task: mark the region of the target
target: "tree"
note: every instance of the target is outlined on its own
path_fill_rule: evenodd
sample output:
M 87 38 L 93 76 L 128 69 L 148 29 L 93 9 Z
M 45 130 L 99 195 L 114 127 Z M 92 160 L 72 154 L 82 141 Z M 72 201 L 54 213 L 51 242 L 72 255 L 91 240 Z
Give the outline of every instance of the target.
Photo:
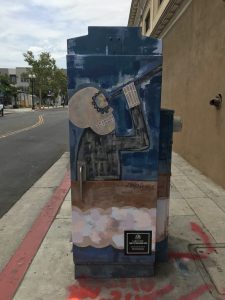
M 52 58 L 49 52 L 42 52 L 36 60 L 32 51 L 27 51 L 27 53 L 24 53 L 25 60 L 31 68 L 32 69 L 28 71 L 36 76 L 35 81 L 35 88 L 38 92 L 39 97 L 40 101 L 39 105 L 41 106 L 42 102 L 42 98 L 43 94 L 46 94 L 49 89 L 49 87 L 51 84 L 52 79 L 54 76 L 54 72 L 57 68 L 56 66 L 56 62 L 54 58 Z
M 11 97 L 14 97 L 16 100 L 17 94 L 17 90 L 14 86 L 10 84 L 10 79 L 8 75 L 0 75 L 0 93 L 3 99 L 4 104 L 7 104 L 11 102 Z
M 63 69 L 60 69 L 56 68 L 54 72 L 53 80 L 52 85 L 52 90 L 55 96 L 61 95 L 62 96 L 66 96 L 67 94 L 67 77 Z

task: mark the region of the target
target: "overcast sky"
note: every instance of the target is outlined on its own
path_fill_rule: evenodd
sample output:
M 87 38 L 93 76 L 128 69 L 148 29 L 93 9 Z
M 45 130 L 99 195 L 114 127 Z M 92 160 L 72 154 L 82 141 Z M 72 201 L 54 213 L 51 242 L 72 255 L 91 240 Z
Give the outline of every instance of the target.
M 0 67 L 11 68 L 22 66 L 27 66 L 23 58 L 23 53 L 30 49 L 36 55 L 44 51 L 50 52 L 55 59 L 58 67 L 66 68 L 66 47 L 67 39 L 87 34 L 87 30 L 88 26 L 126 26 L 128 22 L 128 18 L 131 0 L 37 0 L 1 0 L 0 17 Z

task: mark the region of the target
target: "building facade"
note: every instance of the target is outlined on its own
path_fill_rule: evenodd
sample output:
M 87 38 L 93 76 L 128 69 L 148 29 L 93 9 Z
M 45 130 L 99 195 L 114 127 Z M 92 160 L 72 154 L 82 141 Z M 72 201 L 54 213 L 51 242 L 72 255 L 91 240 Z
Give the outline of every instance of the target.
M 14 68 L 0 68 L 0 75 L 5 75 L 9 76 L 11 84 L 12 84 L 16 87 L 21 89 L 22 90 L 27 91 L 29 86 L 29 79 L 25 74 L 27 73 L 27 69 L 29 68 L 21 67 L 18 67 Z
M 17 99 L 16 99 L 12 97 L 11 101 L 11 105 L 15 105 L 16 103 L 14 102 L 17 102 L 17 106 L 18 105 L 22 107 L 30 107 L 32 104 L 32 97 L 29 93 L 29 86 L 30 84 L 29 79 L 26 74 L 28 69 L 29 68 L 21 67 L 17 67 L 15 68 L 0 68 L 0 75 L 6 75 L 9 77 L 11 85 L 15 86 L 17 89 Z
M 142 34 L 163 39 L 163 75 L 162 98 L 162 106 L 174 109 L 177 115 L 181 116 L 183 121 L 183 131 L 174 137 L 174 150 L 182 156 L 194 166 L 217 183 L 225 187 L 225 104 L 220 105 L 222 100 L 225 96 L 225 0 L 219 0 L 132 0 L 128 24 L 130 26 L 142 26 Z

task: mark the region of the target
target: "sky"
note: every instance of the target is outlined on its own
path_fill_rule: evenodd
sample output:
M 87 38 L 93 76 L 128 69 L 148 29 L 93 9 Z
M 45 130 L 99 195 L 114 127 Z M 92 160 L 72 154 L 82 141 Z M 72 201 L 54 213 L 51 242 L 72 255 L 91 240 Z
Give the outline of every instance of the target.
M 67 39 L 79 36 L 86 35 L 88 30 L 88 26 L 127 26 L 131 0 L 25 0 L 1 0 L 0 19 L 0 68 L 5 68 L 26 67 L 27 63 L 24 60 L 23 54 L 29 50 L 33 52 L 36 57 L 43 51 L 51 52 L 52 57 L 56 58 L 56 65 L 60 68 L 66 68 L 66 51 Z

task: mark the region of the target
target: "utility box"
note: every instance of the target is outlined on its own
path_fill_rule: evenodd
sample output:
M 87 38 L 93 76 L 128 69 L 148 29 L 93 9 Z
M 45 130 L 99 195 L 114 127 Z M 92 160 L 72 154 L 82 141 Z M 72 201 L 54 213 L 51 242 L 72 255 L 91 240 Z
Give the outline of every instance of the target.
M 89 27 L 87 36 L 68 39 L 67 71 L 68 75 L 70 147 L 71 175 L 72 211 L 72 232 L 73 252 L 76 278 L 87 277 L 105 278 L 116 277 L 147 277 L 153 275 L 156 257 L 160 260 L 165 260 L 167 256 L 167 229 L 173 123 L 173 111 L 161 110 L 162 45 L 160 40 L 141 36 L 140 28 L 116 27 Z

